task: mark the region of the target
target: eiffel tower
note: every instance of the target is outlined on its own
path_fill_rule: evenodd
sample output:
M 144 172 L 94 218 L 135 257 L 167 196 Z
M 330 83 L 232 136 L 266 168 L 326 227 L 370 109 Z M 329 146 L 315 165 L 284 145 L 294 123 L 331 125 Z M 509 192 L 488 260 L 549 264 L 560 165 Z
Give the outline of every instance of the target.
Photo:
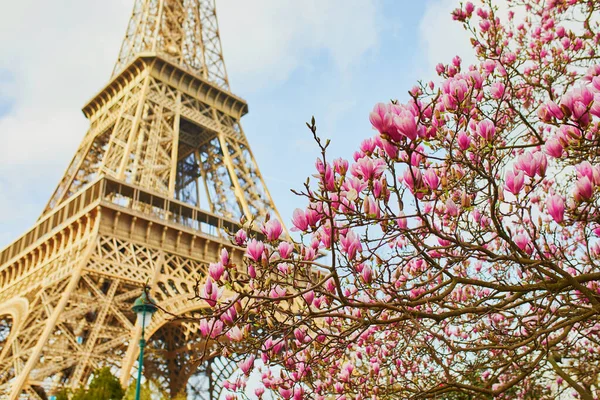
M 235 361 L 218 356 L 201 358 L 206 345 L 194 324 L 171 316 L 202 312 L 205 302 L 191 299 L 196 281 L 206 279 L 208 263 L 216 261 L 224 247 L 238 264 L 244 254 L 228 240 L 228 233 L 238 229 L 240 217 L 249 220 L 277 214 L 239 120 L 248 110 L 247 102 L 231 93 L 221 48 L 214 0 L 135 0 L 132 16 L 109 83 L 82 108 L 91 125 L 67 169 L 34 227 L 0 252 L 0 399 L 46 399 L 62 387 L 74 388 L 87 383 L 96 367 L 109 366 L 126 386 L 137 368 L 138 343 L 141 331 L 130 308 L 146 283 L 161 309 L 146 332 L 149 353 L 144 362 L 144 376 L 158 383 L 172 397 L 186 392 L 189 399 L 217 399 L 221 394 L 223 381 L 235 370 Z

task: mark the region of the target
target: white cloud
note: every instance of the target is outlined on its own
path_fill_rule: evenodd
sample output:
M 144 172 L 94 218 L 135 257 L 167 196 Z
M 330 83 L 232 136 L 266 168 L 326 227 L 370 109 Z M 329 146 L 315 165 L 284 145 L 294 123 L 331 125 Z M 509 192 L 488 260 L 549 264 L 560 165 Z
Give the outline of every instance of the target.
M 8 113 L 0 116 L 0 228 L 0 247 L 25 232 L 36 219 L 89 125 L 80 110 L 81 106 L 107 82 L 132 7 L 130 0 L 115 0 L 98 2 L 58 0 L 49 2 L 0 0 L 0 25 L 3 33 L 0 37 L 0 76 L 0 103 L 9 104 Z
M 238 0 L 223 0 L 217 3 L 217 8 L 225 58 L 230 74 L 234 77 L 233 90 L 243 84 L 246 90 L 259 88 L 270 82 L 285 80 L 297 67 L 310 67 L 307 60 L 312 56 L 324 51 L 340 71 L 345 72 L 368 50 L 376 46 L 378 39 L 378 1 L 346 0 L 309 0 L 297 1 L 263 0 L 244 1 Z
M 425 59 L 426 71 L 429 76 L 433 76 L 436 64 L 441 63 L 449 63 L 455 55 L 459 55 L 463 61 L 463 65 L 469 65 L 475 63 L 475 54 L 469 40 L 469 35 L 460 22 L 452 20 L 451 12 L 460 5 L 461 0 L 432 0 L 427 3 L 423 16 L 419 24 L 419 35 L 422 48 L 422 52 Z
M 0 105 L 10 104 L 8 114 L 0 115 L 0 223 L 1 228 L 0 247 L 24 232 L 37 217 L 84 135 L 89 125 L 79 110 L 109 79 L 132 8 L 133 0 L 60 0 L 48 1 L 26 0 L 0 0 L 0 24 L 3 33 L 0 37 Z M 232 79 L 234 91 L 264 88 L 271 82 L 284 81 L 296 68 L 311 67 L 309 58 L 326 54 L 340 72 L 347 72 L 358 58 L 378 43 L 377 1 L 365 2 L 361 0 L 314 0 L 292 1 L 270 0 L 218 0 L 219 19 L 227 68 Z
M 110 69 L 118 50 L 131 7 L 127 0 L 118 0 L 102 2 L 75 2 L 66 0 L 49 2 L 0 0 L 0 6 L 3 12 L 0 16 L 0 24 L 5 32 L 0 37 L 0 50 L 4 56 L 0 59 L 0 70 L 8 71 L 11 82 L 1 87 L 0 97 L 12 99 L 13 107 L 9 114 L 0 118 L 0 168 L 20 164 L 25 168 L 34 168 L 49 162 L 54 163 L 57 157 L 66 157 L 59 164 L 66 164 L 70 158 L 67 154 L 75 148 L 85 132 L 88 124 L 79 110 L 85 101 L 100 89 L 110 76 Z
M 419 34 L 422 51 L 430 76 L 433 76 L 436 63 L 449 63 L 455 55 L 460 55 L 464 67 L 476 63 L 475 52 L 470 42 L 471 34 L 466 30 L 461 23 L 452 19 L 451 12 L 460 6 L 466 0 L 430 0 L 425 7 L 425 11 L 419 25 Z M 509 4 L 503 0 L 498 0 L 493 3 L 498 9 L 497 15 L 503 23 L 508 21 Z M 515 23 L 522 21 L 527 14 L 523 7 L 514 7 L 509 8 L 514 12 L 514 19 Z M 478 23 L 479 18 L 473 15 L 473 23 Z M 473 1 L 478 8 L 482 3 Z

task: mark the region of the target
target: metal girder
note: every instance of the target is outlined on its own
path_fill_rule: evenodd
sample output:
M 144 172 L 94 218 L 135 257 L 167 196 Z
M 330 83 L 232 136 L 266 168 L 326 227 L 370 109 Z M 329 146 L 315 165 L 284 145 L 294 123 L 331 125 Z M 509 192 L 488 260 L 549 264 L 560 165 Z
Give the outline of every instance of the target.
M 113 71 L 113 77 L 119 73 L 141 53 L 154 53 L 172 61 L 183 68 L 208 80 L 225 89 L 229 88 L 228 80 L 222 53 L 215 4 L 215 0 L 136 0 L 132 14 L 118 58 Z
M 135 357 L 137 350 L 135 316 L 130 308 L 145 283 L 150 281 L 153 296 L 167 313 L 160 311 L 155 324 L 149 328 L 149 355 L 155 350 L 160 354 L 161 343 L 171 328 L 180 332 L 169 339 L 173 357 L 169 364 L 172 396 L 185 389 L 188 377 L 201 374 L 201 363 L 196 362 L 203 340 L 192 322 L 181 324 L 173 321 L 173 315 L 182 315 L 207 306 L 193 299 L 194 282 L 207 276 L 208 263 L 216 261 L 221 247 L 229 247 L 230 255 L 239 262 L 242 254 L 224 242 L 202 239 L 196 250 L 189 249 L 186 255 L 176 248 L 172 252 L 128 238 L 144 236 L 148 225 L 126 223 L 127 231 L 110 234 L 117 215 L 99 208 L 97 218 L 88 218 L 91 228 L 82 226 L 79 233 L 68 236 L 59 245 L 47 248 L 53 253 L 42 259 L 47 261 L 38 267 L 43 271 L 62 270 L 57 279 L 47 282 L 39 281 L 20 290 L 17 295 L 28 300 L 30 311 L 21 316 L 6 318 L 0 310 L 0 321 L 4 321 L 0 335 L 0 392 L 10 393 L 11 400 L 24 393 L 39 393 L 52 394 L 55 389 L 66 386 L 75 387 L 86 382 L 94 369 L 102 366 L 125 367 L 128 351 Z M 158 358 L 149 357 L 145 377 L 158 380 L 161 369 Z M 170 243 L 191 243 L 180 233 L 171 229 L 164 241 Z M 0 296 L 14 285 L 13 281 L 0 289 Z M 24 320 L 17 326 L 11 324 L 14 319 Z M 120 214 L 119 221 L 127 222 L 126 215 Z M 178 373 L 185 370 L 185 376 Z

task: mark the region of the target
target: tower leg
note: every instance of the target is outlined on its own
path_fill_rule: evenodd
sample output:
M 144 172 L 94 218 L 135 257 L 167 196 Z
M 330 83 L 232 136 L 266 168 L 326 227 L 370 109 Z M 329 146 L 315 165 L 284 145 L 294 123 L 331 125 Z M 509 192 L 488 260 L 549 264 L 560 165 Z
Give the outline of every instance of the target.
M 138 324 L 136 324 L 132 332 L 131 340 L 125 357 L 122 362 L 120 376 L 120 380 L 121 386 L 125 387 L 128 383 L 131 376 L 131 370 L 136 359 L 139 349 L 139 341 L 141 334 L 141 326 Z
M 13 384 L 9 400 L 16 400 L 19 396 L 26 381 L 32 369 L 38 361 L 44 346 L 48 338 L 52 332 L 59 317 L 66 305 L 71 294 L 77 286 L 80 278 L 83 266 L 94 248 L 95 241 L 91 241 L 83 256 L 81 261 L 77 265 L 73 272 L 66 288 L 58 303 L 50 315 L 41 334 L 26 363 Z

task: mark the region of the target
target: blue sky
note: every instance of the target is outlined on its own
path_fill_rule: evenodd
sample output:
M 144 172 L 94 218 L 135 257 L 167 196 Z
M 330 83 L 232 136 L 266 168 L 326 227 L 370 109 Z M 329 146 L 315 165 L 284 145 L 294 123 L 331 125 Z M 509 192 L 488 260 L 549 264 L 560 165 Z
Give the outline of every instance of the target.
M 302 0 L 217 0 L 224 54 L 233 92 L 248 101 L 250 113 L 242 119 L 242 124 L 277 207 L 288 226 L 292 210 L 305 204 L 291 193 L 290 188 L 301 188 L 306 177 L 314 173 L 314 162 L 319 153 L 304 123 L 315 115 L 321 136 L 332 139 L 330 157 L 350 158 L 362 139 L 372 135 L 368 114 L 375 103 L 393 98 L 406 100 L 406 93 L 418 79 L 434 77 L 433 69 L 436 61 L 449 61 L 453 54 L 468 51 L 468 44 L 459 25 L 451 21 L 449 14 L 459 0 Z M 133 3 L 129 0 L 78 1 L 58 0 L 51 2 L 1 0 L 0 24 L 9 32 L 0 38 L 0 126 L 0 247 L 4 247 L 32 226 L 59 180 L 87 128 L 87 122 L 80 111 L 81 106 L 108 82 Z

